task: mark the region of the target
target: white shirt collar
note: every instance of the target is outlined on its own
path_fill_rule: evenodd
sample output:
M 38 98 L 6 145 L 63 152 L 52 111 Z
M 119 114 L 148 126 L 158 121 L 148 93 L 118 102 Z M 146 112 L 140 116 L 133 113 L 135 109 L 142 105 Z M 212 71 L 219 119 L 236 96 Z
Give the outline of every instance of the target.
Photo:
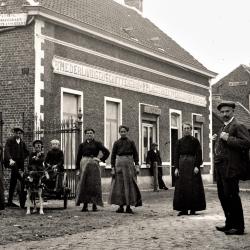
M 16 141 L 19 145 L 20 141 L 20 138 L 16 139 Z
M 234 118 L 233 116 L 229 121 L 225 122 L 224 123 L 225 127 L 226 126 L 231 123 Z

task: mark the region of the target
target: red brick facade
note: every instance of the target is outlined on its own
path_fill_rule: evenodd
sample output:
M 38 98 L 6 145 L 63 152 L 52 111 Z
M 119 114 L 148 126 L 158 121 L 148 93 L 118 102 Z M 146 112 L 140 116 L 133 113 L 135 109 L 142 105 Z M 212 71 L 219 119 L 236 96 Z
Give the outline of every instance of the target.
M 61 92 L 63 88 L 79 91 L 83 96 L 83 127 L 93 127 L 96 131 L 96 136 L 98 140 L 104 141 L 105 122 L 104 105 L 105 97 L 120 99 L 122 103 L 122 123 L 130 127 L 129 135 L 135 142 L 138 149 L 140 145 L 141 137 L 139 124 L 141 124 L 140 104 L 152 105 L 157 107 L 161 111 L 158 122 L 159 145 L 163 161 L 167 166 L 163 172 L 169 176 L 171 155 L 170 146 L 171 139 L 170 132 L 170 109 L 180 111 L 181 115 L 181 121 L 193 121 L 192 114 L 198 114 L 203 117 L 202 126 L 203 150 L 204 161 L 206 165 L 203 169 L 203 174 L 211 174 L 209 133 L 210 135 L 210 113 L 209 109 L 210 103 L 209 80 L 210 76 L 177 66 L 173 63 L 167 63 L 159 59 L 107 41 L 103 39 L 69 27 L 65 25 L 56 24 L 47 19 L 39 18 L 39 23 L 45 25 L 41 29 L 41 35 L 36 30 L 38 17 L 35 17 L 32 23 L 26 26 L 0 32 L 0 81 L 5 93 L 0 95 L 1 101 L 1 110 L 4 120 L 4 141 L 9 134 L 11 128 L 18 125 L 28 129 L 32 130 L 34 125 L 34 117 L 37 111 L 44 117 L 44 121 L 53 120 L 61 120 L 61 109 L 62 105 Z M 186 102 L 174 100 L 174 97 L 169 99 L 153 95 L 103 84 L 70 76 L 54 73 L 52 63 L 55 56 L 101 68 L 105 71 L 113 72 L 144 81 L 180 90 L 184 96 L 186 92 L 206 97 L 206 106 L 196 105 Z M 39 109 L 35 108 L 37 96 L 43 100 Z M 141 175 L 148 175 L 147 169 L 143 169 Z M 39 93 L 34 94 L 37 87 L 39 87 Z M 27 138 L 28 142 L 29 146 L 32 138 Z M 107 175 L 104 170 L 103 176 Z M 40 51 L 37 45 L 41 46 Z M 22 117 L 23 111 L 25 118 Z

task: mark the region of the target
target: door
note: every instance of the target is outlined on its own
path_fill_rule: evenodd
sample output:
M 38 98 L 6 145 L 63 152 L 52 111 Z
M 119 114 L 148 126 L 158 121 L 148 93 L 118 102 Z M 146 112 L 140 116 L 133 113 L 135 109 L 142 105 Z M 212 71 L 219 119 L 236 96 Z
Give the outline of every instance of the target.
M 147 153 L 150 149 L 151 144 L 154 142 L 156 142 L 157 144 L 156 137 L 156 124 L 144 123 L 142 123 L 142 155 L 141 160 L 142 158 L 142 164 L 145 163 L 146 163 L 146 159 Z
M 174 166 L 174 157 L 176 144 L 178 140 L 178 129 L 173 129 L 172 127 L 171 132 L 171 168 L 172 172 L 171 170 L 172 176 L 172 186 L 175 186 L 175 180 L 174 169 L 175 171 Z

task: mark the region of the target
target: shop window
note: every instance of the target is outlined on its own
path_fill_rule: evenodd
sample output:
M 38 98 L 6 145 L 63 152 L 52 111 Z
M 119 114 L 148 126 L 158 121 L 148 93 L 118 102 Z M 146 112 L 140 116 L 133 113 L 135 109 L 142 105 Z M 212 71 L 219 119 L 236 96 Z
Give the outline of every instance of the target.
M 105 120 L 105 146 L 112 152 L 113 143 L 118 139 L 119 135 L 119 130 L 118 132 L 119 126 L 120 124 L 121 126 L 121 101 L 119 100 L 113 101 L 113 99 L 110 100 L 106 99 L 105 110 L 105 115 L 106 119 Z M 110 163 L 110 159 L 109 160 L 108 158 L 107 163 Z

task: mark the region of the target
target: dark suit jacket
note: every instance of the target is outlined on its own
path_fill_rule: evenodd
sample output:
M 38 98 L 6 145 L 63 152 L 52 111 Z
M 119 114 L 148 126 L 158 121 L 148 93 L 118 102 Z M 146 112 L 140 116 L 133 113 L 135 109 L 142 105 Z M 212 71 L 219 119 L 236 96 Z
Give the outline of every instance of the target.
M 10 166 L 9 165 L 9 160 L 11 159 L 15 161 L 17 161 L 18 160 L 20 165 L 23 165 L 18 167 L 24 168 L 23 167 L 24 161 L 29 155 L 29 151 L 28 151 L 25 143 L 20 138 L 20 148 L 21 150 L 20 155 L 20 159 L 17 159 L 18 143 L 17 145 L 16 139 L 14 136 L 9 138 L 8 138 L 5 145 L 4 154 L 4 162 L 6 167 Z
M 226 167 L 226 177 L 229 178 L 236 177 L 241 180 L 245 180 L 249 178 L 248 174 L 249 174 L 250 170 L 249 161 L 250 136 L 248 130 L 244 125 L 240 123 L 234 118 L 232 122 L 223 129 L 221 129 L 219 135 L 223 131 L 229 133 L 229 137 L 227 141 L 221 140 L 224 152 L 224 156 L 225 156 L 223 165 Z
M 146 164 L 148 164 L 152 165 L 154 163 L 152 162 L 157 162 L 159 167 L 160 166 L 162 165 L 161 155 L 160 157 L 160 153 L 157 149 L 155 153 L 154 150 L 151 149 L 151 151 L 150 149 L 147 153 L 146 162 Z

